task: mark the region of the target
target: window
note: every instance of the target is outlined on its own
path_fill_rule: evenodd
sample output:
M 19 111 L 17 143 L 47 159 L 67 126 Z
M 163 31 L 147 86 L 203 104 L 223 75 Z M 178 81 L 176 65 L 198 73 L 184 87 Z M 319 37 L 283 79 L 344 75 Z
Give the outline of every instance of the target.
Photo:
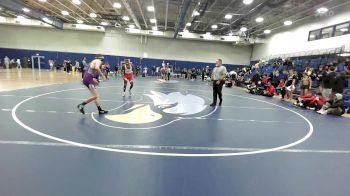
M 349 33 L 349 31 L 350 23 L 344 23 L 346 24 L 341 24 L 336 26 L 335 35 L 335 36 L 339 36 L 344 35 Z
M 321 39 L 323 39 L 333 37 L 333 28 L 335 27 L 328 27 L 321 30 Z
M 350 21 L 347 22 L 338 24 L 331 26 L 326 27 L 321 29 L 313 30 L 309 32 L 308 41 L 313 41 L 321 39 L 324 39 L 332 37 L 346 35 L 346 34 L 350 34 Z
M 320 34 L 321 30 L 314 30 L 316 31 L 311 31 L 309 35 L 309 41 L 313 41 L 319 39 L 320 38 Z

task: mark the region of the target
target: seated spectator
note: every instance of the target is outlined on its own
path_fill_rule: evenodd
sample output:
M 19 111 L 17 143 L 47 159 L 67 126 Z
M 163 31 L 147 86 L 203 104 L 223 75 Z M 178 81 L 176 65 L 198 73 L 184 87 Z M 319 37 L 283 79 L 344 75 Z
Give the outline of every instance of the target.
M 268 83 L 267 86 L 266 90 L 264 90 L 264 94 L 263 95 L 268 97 L 272 97 L 276 94 L 276 90 L 274 86 L 270 83 Z
M 327 100 L 323 97 L 321 93 L 319 93 L 319 94 L 315 96 L 310 94 L 311 95 L 301 96 L 300 96 L 296 102 L 293 104 L 299 106 L 303 108 L 312 108 L 316 111 L 320 110 L 326 102 Z
M 270 77 L 269 78 L 267 74 L 264 74 L 262 78 L 262 82 L 265 86 L 266 85 L 269 83 Z
M 342 116 L 345 112 L 345 109 L 343 95 L 338 93 L 336 94 L 335 94 L 331 100 L 330 100 L 325 104 L 324 105 L 321 110 L 318 111 L 318 113 L 323 114 L 329 114 L 338 116 Z

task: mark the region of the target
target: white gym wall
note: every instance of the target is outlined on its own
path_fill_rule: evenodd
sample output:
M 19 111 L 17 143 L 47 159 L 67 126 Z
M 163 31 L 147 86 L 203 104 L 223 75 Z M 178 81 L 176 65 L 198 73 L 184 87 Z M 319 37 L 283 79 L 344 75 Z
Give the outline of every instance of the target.
M 236 47 L 228 43 L 213 42 L 186 40 L 176 39 L 178 40 L 153 37 L 148 37 L 146 44 L 141 44 L 141 40 L 140 36 L 129 35 L 117 31 L 115 32 L 108 31 L 104 33 L 80 31 L 68 30 L 59 30 L 46 28 L 0 25 L 0 48 L 6 48 L 40 50 L 65 52 L 88 53 L 100 53 L 110 55 L 128 56 L 137 57 L 144 57 L 146 52 L 148 58 L 165 59 L 204 62 L 214 62 L 218 58 L 222 58 L 225 64 L 230 64 L 249 65 L 252 47 Z

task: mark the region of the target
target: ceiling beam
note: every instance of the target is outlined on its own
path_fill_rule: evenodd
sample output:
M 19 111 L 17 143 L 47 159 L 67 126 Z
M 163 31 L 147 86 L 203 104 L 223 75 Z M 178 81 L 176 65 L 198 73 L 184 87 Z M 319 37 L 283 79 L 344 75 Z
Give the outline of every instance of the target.
M 151 0 L 152 4 L 153 8 L 154 6 L 154 10 L 153 14 L 155 21 L 156 19 L 156 25 L 155 23 L 157 29 L 158 27 L 158 25 L 156 17 L 156 11 L 155 7 L 154 0 Z
M 22 9 L 27 6 L 23 4 L 23 3 L 16 0 L 1 0 L 0 3 L 1 6 L 9 10 L 11 10 L 17 13 L 19 13 L 27 16 L 31 18 L 36 19 L 55 27 L 59 29 L 63 29 L 63 23 L 61 20 L 51 17 L 45 15 L 35 10 L 31 10 L 31 12 L 25 13 Z M 44 21 L 43 18 L 48 18 L 53 23 L 46 21 Z
M 174 26 L 176 27 L 175 30 L 174 38 L 176 39 L 180 29 L 181 28 L 184 26 L 184 21 L 189 8 L 190 8 L 190 6 L 192 2 L 192 0 L 184 0 L 181 6 L 180 12 L 179 14 L 179 18 L 177 24 Z
M 93 9 L 89 4 L 84 1 L 82 1 L 85 6 L 89 9 L 92 10 L 93 13 L 97 14 L 97 10 Z M 95 19 L 94 20 L 98 23 L 100 22 Z
M 191 23 L 189 22 L 191 21 L 197 16 L 192 15 L 184 25 L 185 25 L 185 29 L 184 27 L 185 30 L 187 26 L 187 23 Z M 200 7 L 202 3 L 202 0 L 200 0 L 196 5 L 194 9 L 194 10 L 198 10 Z M 198 25 L 197 23 L 196 25 Z
M 60 5 L 64 7 L 68 10 L 73 14 L 75 13 L 75 15 L 79 16 L 81 20 L 84 20 L 89 23 L 89 21 L 85 18 L 72 10 L 72 9 L 68 7 L 64 4 L 62 3 L 58 0 L 53 0 L 59 3 Z
M 81 8 L 81 7 L 75 4 L 71 1 L 70 1 L 72 5 L 82 12 L 84 14 L 88 16 L 86 17 L 89 18 L 94 21 L 98 24 L 99 22 L 94 18 L 90 17 L 90 14 L 86 12 L 82 9 Z M 87 20 L 89 19 L 85 19 Z
M 148 28 L 148 25 L 145 17 L 140 3 L 139 0 L 136 0 L 136 2 L 140 11 L 142 17 L 146 28 Z
M 166 0 L 166 4 L 165 17 L 165 27 L 164 25 L 165 32 L 167 30 L 168 16 L 169 2 L 169 0 Z
M 72 21 L 68 19 L 61 15 L 61 13 L 58 13 L 47 7 L 34 0 L 31 0 L 32 3 L 42 8 L 47 11 L 52 13 L 56 15 L 55 16 L 60 18 L 64 20 L 64 21 L 68 21 L 70 22 Z M 46 4 L 51 6 L 53 8 L 58 10 L 59 12 L 61 11 L 63 10 L 61 10 L 55 6 L 48 2 L 46 2 Z M 75 20 L 76 22 L 76 20 L 73 16 L 69 15 L 68 17 L 73 18 L 73 20 Z
M 121 0 L 121 1 L 129 14 L 134 22 L 138 29 L 142 29 L 138 20 L 131 8 L 128 2 L 126 1 L 128 0 Z

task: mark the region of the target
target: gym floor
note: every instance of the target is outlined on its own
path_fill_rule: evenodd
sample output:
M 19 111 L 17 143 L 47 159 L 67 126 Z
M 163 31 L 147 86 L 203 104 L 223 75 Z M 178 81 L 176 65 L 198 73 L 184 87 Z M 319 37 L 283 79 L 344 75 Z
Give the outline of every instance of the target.
M 33 196 L 97 196 L 123 195 L 134 196 L 163 196 L 167 195 L 198 196 L 225 196 L 232 195 L 267 196 L 275 195 L 296 196 L 348 196 L 350 191 L 350 134 L 349 130 L 350 122 L 348 118 L 319 115 L 311 111 L 300 109 L 279 100 L 251 95 L 236 88 L 223 88 L 224 100 L 222 107 L 210 108 L 212 90 L 210 85 L 200 81 L 177 80 L 166 82 L 152 78 L 136 78 L 132 96 L 122 96 L 122 80 L 117 77 L 101 83 L 98 89 L 101 96 L 101 107 L 111 111 L 107 116 L 97 116 L 95 104 L 88 104 L 85 115 L 80 114 L 75 106 L 89 96 L 88 90 L 78 80 L 70 79 L 61 84 L 47 83 L 43 86 L 25 89 L 4 91 L 0 92 L 0 195 Z M 47 75 L 53 73 L 41 73 Z

